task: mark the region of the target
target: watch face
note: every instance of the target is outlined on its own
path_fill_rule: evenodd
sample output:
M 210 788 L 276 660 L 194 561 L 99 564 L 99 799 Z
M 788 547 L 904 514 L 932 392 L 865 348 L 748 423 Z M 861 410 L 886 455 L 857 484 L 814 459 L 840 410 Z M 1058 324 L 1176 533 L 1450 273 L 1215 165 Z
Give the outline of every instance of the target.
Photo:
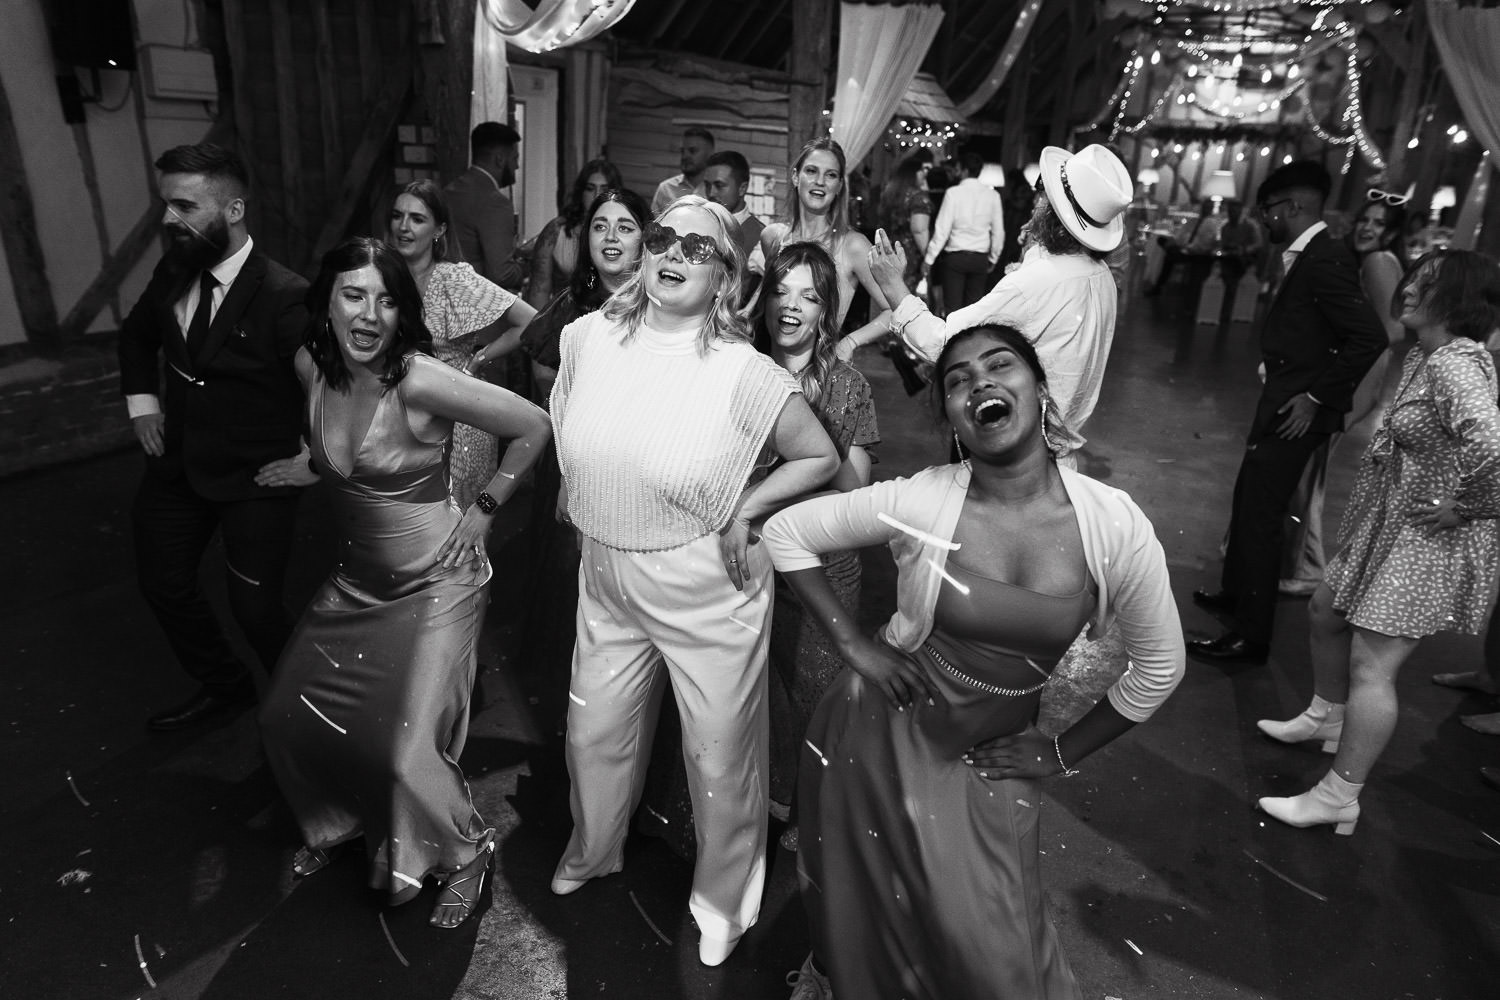
M 498 505 L 497 501 L 490 495 L 486 492 L 481 492 L 475 499 L 475 505 L 479 507 L 482 512 L 486 514 L 492 514 L 497 509 Z

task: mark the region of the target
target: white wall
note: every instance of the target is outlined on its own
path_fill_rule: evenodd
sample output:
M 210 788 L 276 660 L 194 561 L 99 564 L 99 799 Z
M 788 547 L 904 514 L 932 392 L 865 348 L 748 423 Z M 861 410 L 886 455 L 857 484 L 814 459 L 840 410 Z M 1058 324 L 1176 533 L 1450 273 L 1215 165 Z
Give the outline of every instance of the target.
M 66 316 L 98 273 L 104 258 L 73 127 L 64 122 L 41 0 L 10 0 L 0 42 L 0 73 L 14 117 L 38 225 L 40 241 L 58 317 Z M 86 103 L 86 128 L 102 202 L 108 249 L 116 248 L 155 198 L 151 162 L 168 147 L 202 140 L 217 109 L 200 101 L 156 100 L 145 95 L 142 72 L 101 71 L 101 103 Z M 196 26 L 191 21 L 193 7 L 178 0 L 134 0 L 139 44 L 197 47 Z M 0 269 L 0 344 L 25 341 L 8 269 Z M 154 248 L 123 284 L 120 295 L 122 309 L 127 311 L 148 280 L 156 259 Z M 115 318 L 107 307 L 89 329 L 114 330 Z M 93 86 L 86 70 L 81 72 L 87 88 Z

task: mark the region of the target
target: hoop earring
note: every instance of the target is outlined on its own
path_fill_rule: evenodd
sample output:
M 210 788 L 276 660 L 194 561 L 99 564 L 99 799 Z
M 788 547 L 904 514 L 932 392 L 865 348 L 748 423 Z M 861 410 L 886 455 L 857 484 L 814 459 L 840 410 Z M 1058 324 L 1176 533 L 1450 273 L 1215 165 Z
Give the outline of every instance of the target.
M 591 290 L 595 287 L 597 272 L 591 268 L 585 284 L 586 289 Z
M 1051 455 L 1055 457 L 1059 450 L 1053 441 L 1049 432 L 1047 416 L 1050 397 L 1042 395 L 1040 399 L 1041 423 L 1041 429 L 1045 447 Z
M 969 457 L 964 454 L 964 450 L 956 430 L 956 428 L 953 433 L 955 448 L 961 463 L 967 468 L 971 468 Z

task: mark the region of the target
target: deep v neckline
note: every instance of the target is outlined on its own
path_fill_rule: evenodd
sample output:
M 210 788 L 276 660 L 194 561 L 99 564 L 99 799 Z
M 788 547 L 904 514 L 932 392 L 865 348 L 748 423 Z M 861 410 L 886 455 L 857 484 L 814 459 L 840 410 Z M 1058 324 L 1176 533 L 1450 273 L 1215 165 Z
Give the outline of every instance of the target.
M 346 470 L 338 466 L 335 456 L 328 450 L 326 428 L 326 394 L 329 386 L 324 379 L 320 384 L 320 395 L 318 411 L 319 436 L 322 442 L 324 454 L 330 467 L 347 481 L 353 481 L 360 457 L 363 453 L 369 436 L 384 405 L 388 392 L 381 393 L 359 440 L 350 457 L 350 467 Z

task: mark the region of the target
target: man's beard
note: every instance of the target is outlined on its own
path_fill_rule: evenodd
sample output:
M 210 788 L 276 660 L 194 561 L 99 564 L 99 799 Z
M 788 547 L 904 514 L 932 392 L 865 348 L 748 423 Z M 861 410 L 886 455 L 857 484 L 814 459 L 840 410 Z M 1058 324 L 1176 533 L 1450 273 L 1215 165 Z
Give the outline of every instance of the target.
M 222 215 L 217 215 L 204 226 L 196 229 L 188 225 L 182 220 L 167 226 L 169 242 L 163 257 L 165 263 L 184 284 L 195 279 L 197 274 L 221 260 L 230 245 L 229 225 Z

